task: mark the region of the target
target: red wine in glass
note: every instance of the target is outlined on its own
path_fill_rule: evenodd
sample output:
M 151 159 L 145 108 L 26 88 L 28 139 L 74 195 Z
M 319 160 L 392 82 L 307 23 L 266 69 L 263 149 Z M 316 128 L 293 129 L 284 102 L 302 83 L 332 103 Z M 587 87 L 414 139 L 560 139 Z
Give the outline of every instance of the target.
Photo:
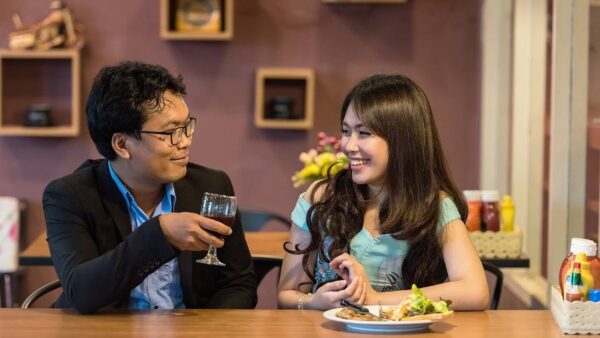
M 235 197 L 205 192 L 203 198 L 200 214 L 204 216 L 218 221 L 226 225 L 231 227 L 234 221 L 237 208 L 237 201 Z M 210 245 L 207 253 L 205 257 L 196 261 L 199 263 L 218 266 L 225 266 L 225 264 L 218 259 L 216 250 L 214 246 Z M 222 238 L 222 235 L 217 233 L 210 232 L 219 238 Z
M 217 221 L 222 223 L 228 226 L 228 227 L 232 227 L 233 224 L 235 219 L 235 216 L 211 216 L 207 217 Z M 218 238 L 223 239 L 224 235 L 214 231 L 206 230 L 208 232 Z

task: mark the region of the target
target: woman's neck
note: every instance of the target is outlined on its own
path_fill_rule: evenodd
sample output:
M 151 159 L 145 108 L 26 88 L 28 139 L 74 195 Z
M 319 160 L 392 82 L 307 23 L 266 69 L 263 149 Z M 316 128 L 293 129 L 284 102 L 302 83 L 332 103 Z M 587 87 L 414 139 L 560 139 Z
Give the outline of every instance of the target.
M 369 197 L 368 195 L 369 200 L 375 200 L 379 208 L 379 206 L 383 203 L 387 196 L 387 192 L 385 190 L 383 186 L 369 185 L 368 186 L 368 191 Z

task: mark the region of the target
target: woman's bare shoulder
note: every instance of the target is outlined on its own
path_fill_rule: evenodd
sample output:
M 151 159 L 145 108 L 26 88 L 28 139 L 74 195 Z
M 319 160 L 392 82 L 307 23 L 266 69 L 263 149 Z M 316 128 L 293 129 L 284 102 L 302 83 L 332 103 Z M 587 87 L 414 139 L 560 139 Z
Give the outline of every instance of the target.
M 314 182 L 313 182 L 308 188 L 304 194 L 304 199 L 308 202 L 312 204 L 321 201 L 322 198 L 329 183 L 324 180 L 319 180 Z

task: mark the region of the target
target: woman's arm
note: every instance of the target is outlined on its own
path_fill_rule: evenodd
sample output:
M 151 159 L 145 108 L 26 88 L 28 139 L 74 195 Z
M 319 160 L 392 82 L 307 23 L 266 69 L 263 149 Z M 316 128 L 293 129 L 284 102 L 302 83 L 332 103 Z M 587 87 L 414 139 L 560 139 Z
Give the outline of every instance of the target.
M 302 264 L 302 259 L 304 255 L 295 255 L 286 252 L 283 260 L 278 287 L 278 304 L 280 308 L 297 308 L 299 299 L 310 291 L 313 283 L 303 269 Z M 309 232 L 302 231 L 295 223 L 291 225 L 288 248 L 292 249 L 299 244 L 301 248 L 305 248 L 309 245 L 311 237 Z M 309 266 L 314 266 L 314 255 L 310 255 Z
M 309 293 L 313 283 L 303 269 L 302 264 L 302 259 L 303 255 L 294 255 L 286 252 L 283 261 L 278 289 L 278 304 L 280 308 L 289 308 L 293 309 L 298 308 L 301 299 L 303 299 L 303 309 L 309 309 L 326 310 L 340 306 L 340 300 L 345 299 L 353 303 L 363 304 L 367 296 L 367 281 L 360 277 L 354 279 L 349 283 L 345 280 L 340 280 L 327 283 L 320 287 L 313 295 Z M 287 247 L 293 248 L 295 244 L 300 244 L 300 248 L 305 248 L 310 242 L 310 233 L 301 230 L 296 224 L 292 224 L 289 241 L 291 245 Z M 314 267 L 315 261 L 315 254 L 310 254 L 309 267 Z
M 340 300 L 346 299 L 352 302 L 360 303 L 364 303 L 367 293 L 367 286 L 368 280 L 357 278 L 349 283 L 345 280 L 330 282 L 320 287 L 313 295 L 309 293 L 313 285 L 312 281 L 304 270 L 302 264 L 303 254 L 295 255 L 286 252 L 284 256 L 278 288 L 278 304 L 280 308 L 298 308 L 301 299 L 305 309 L 319 309 L 323 310 L 338 307 Z M 288 248 L 293 249 L 297 246 L 302 249 L 309 247 L 311 240 L 310 232 L 303 230 L 295 223 L 291 225 Z M 304 194 L 305 198 L 309 199 L 313 196 L 312 192 L 317 189 L 314 195 L 314 201 L 318 201 L 322 195 L 324 189 L 324 185 L 319 186 L 314 182 Z M 309 269 L 314 270 L 316 257 L 316 253 L 312 252 L 309 257 L 308 265 Z
M 445 239 L 443 245 L 443 256 L 448 274 L 448 282 L 420 289 L 432 300 L 447 299 L 452 300 L 452 308 L 456 310 L 483 310 L 487 308 L 489 303 L 489 293 L 486 276 L 479 258 L 470 240 L 464 223 L 459 220 L 455 220 L 445 225 Z M 412 291 L 408 290 L 389 292 L 377 292 L 368 286 L 366 303 L 372 305 L 382 304 L 395 305 L 399 304 Z M 366 275 L 362 266 L 349 255 L 336 257 L 331 263 L 332 267 L 339 273 L 344 274 L 343 270 L 349 270 L 348 279 L 352 279 L 356 276 L 360 276 L 364 279 Z
M 484 310 L 488 308 L 489 302 L 489 292 L 486 275 L 479 257 L 468 235 L 465 224 L 460 220 L 455 220 L 445 225 L 445 239 L 443 245 L 443 256 L 447 271 L 449 281 L 441 284 L 421 289 L 425 294 L 433 300 L 437 300 L 440 298 L 452 300 L 452 308 L 458 310 Z

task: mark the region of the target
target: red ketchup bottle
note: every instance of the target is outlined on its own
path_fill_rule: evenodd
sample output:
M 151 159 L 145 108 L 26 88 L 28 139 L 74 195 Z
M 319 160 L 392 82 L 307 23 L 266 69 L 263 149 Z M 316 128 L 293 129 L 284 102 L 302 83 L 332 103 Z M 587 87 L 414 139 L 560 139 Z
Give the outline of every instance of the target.
M 498 191 L 489 190 L 485 190 L 481 192 L 482 206 L 481 208 L 482 212 L 482 220 L 486 227 L 485 231 L 492 231 L 497 232 L 500 228 L 499 203 L 499 195 Z

